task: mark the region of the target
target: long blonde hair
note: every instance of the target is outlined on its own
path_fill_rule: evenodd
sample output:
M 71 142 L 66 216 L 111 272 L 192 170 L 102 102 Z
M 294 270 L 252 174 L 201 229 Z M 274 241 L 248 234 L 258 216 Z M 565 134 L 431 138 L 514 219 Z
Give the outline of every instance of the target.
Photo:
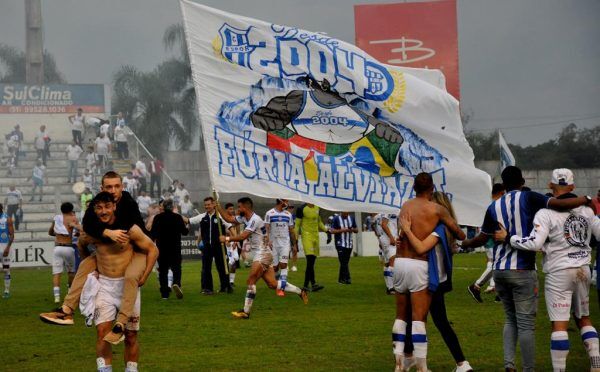
M 456 220 L 456 215 L 453 207 L 451 202 L 446 193 L 435 191 L 432 196 L 432 201 L 446 208 L 451 216 L 452 218 Z M 451 234 L 446 226 L 446 234 L 448 243 L 451 247 L 455 244 L 455 239 L 452 233 Z

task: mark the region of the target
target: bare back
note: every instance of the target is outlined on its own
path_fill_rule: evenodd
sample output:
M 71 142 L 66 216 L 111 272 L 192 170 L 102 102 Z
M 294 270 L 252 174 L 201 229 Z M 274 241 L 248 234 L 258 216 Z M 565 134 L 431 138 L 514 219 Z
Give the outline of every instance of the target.
M 439 205 L 424 198 L 420 197 L 416 197 L 403 204 L 399 214 L 400 216 L 409 215 L 412 222 L 411 230 L 418 239 L 423 240 L 431 234 L 440 221 L 439 212 Z M 418 255 L 410 244 L 406 237 L 402 235 L 400 244 L 397 248 L 396 255 L 400 257 L 427 260 L 427 254 L 422 255 Z

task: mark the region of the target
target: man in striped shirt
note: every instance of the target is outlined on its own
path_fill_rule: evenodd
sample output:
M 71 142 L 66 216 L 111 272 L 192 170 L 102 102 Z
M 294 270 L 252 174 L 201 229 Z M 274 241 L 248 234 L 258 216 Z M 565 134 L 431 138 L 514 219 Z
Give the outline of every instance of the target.
M 334 216 L 333 219 L 330 232 L 335 235 L 335 246 L 337 251 L 340 264 L 338 283 L 343 284 L 351 284 L 351 279 L 349 269 L 349 262 L 353 248 L 353 238 L 352 234 L 358 232 L 357 226 L 354 217 L 347 212 L 342 212 Z
M 504 366 L 507 371 L 516 371 L 515 357 L 517 340 L 520 342 L 523 371 L 533 371 L 535 362 L 535 320 L 537 308 L 537 300 L 538 284 L 535 263 L 535 252 L 522 251 L 513 248 L 508 241 L 495 242 L 493 250 L 493 275 L 496 285 L 496 291 L 503 304 L 506 318 L 503 332 L 504 348 Z M 511 235 L 528 236 L 533 228 L 533 218 L 540 209 L 545 208 L 568 210 L 588 203 L 588 196 L 569 199 L 561 199 L 551 198 L 532 191 L 522 191 L 525 182 L 520 169 L 511 165 L 504 169 L 501 175 L 507 193 L 495 201 L 488 207 L 480 234 L 472 239 L 463 241 L 462 246 L 467 249 L 482 246 L 502 225 Z

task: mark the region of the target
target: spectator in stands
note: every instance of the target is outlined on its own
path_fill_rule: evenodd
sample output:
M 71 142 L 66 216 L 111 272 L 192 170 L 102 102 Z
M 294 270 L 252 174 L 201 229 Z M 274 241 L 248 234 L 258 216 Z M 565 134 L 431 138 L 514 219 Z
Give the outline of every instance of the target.
M 89 169 L 86 168 L 82 177 L 82 181 L 86 187 L 87 188 L 90 190 L 94 190 L 95 188 L 94 182 L 94 178 Z
M 135 167 L 137 171 L 138 176 L 138 180 L 140 184 L 140 192 L 142 191 L 146 192 L 147 179 L 148 173 L 146 164 L 148 159 L 146 155 L 142 155 L 140 159 L 136 162 Z
M 94 146 L 88 146 L 86 156 L 86 169 L 90 170 L 91 173 L 94 174 L 97 167 L 97 165 L 98 159 L 96 154 L 94 151 Z
M 22 195 L 20 191 L 16 189 L 15 185 L 10 185 L 4 203 L 7 209 L 6 212 L 8 218 L 12 218 L 16 230 L 20 230 L 19 229 L 20 220 L 18 211 L 22 208 Z
M 135 177 L 134 177 L 132 172 L 127 172 L 126 176 L 125 177 L 122 182 L 123 184 L 123 189 L 128 192 L 130 193 L 133 198 L 136 198 L 138 189 L 138 182 Z
M 126 125 L 125 120 L 123 116 L 122 112 L 118 112 L 117 116 L 116 125 L 117 126 L 124 126 Z
M 163 189 L 161 195 L 161 199 L 164 200 L 168 199 L 172 199 L 173 197 L 172 193 L 167 189 Z
M 39 201 L 42 201 L 44 181 L 47 183 L 46 167 L 43 165 L 41 160 L 37 160 L 37 162 L 32 171 L 32 176 L 27 179 L 27 181 L 31 180 L 33 183 L 32 193 L 31 197 L 29 201 L 33 201 L 34 199 L 36 189 L 40 188 L 39 189 Z
M 190 195 L 185 195 L 183 200 L 180 203 L 180 211 L 182 216 L 187 217 L 191 217 L 191 216 L 194 206 L 190 199 Z
M 128 141 L 127 134 L 127 129 L 124 124 L 124 121 L 123 121 L 115 127 L 114 134 L 114 139 L 116 143 L 118 156 L 120 160 L 124 160 L 129 159 Z
M 160 196 L 161 188 L 161 183 L 163 168 L 162 161 L 158 158 L 156 158 L 151 161 L 149 166 L 150 174 L 150 196 L 154 199 L 154 187 L 156 184 L 157 196 Z
M 9 154 L 8 167 L 8 175 L 12 175 L 12 170 L 18 166 L 18 157 L 20 145 L 19 144 L 19 138 L 17 134 L 14 134 L 14 130 L 6 136 L 7 142 L 7 146 Z
M 168 191 L 169 193 L 174 194 L 177 189 L 179 184 L 179 180 L 175 179 L 176 180 L 173 180 L 171 185 L 169 186 Z
M 149 197 L 145 191 L 140 191 L 140 195 L 136 198 L 138 205 L 139 209 L 143 219 L 146 219 L 148 216 L 148 209 L 152 201 L 153 200 Z
M 71 128 L 72 132 L 73 140 L 76 143 L 81 147 L 82 146 L 85 121 L 85 117 L 81 108 L 77 108 L 77 114 L 69 116 L 68 119 L 71 124 Z
M 17 141 L 17 149 L 15 161 L 16 161 L 15 165 L 19 164 L 18 163 L 18 159 L 21 154 L 23 141 L 24 139 L 24 135 L 22 131 L 20 129 L 20 125 L 18 124 L 16 125 L 15 125 L 14 129 L 11 134 L 16 137 Z
M 77 175 L 78 161 L 80 156 L 83 152 L 82 148 L 73 140 L 73 143 L 67 146 L 66 151 L 68 162 L 68 183 L 74 182 L 73 183 L 77 182 Z
M 173 194 L 175 203 L 179 205 L 184 199 L 186 195 L 189 197 L 189 193 L 187 189 L 185 189 L 185 185 L 183 183 L 179 183 L 177 188 Z
M 104 173 L 107 163 L 109 154 L 111 151 L 111 143 L 109 139 L 102 133 L 99 135 L 101 136 L 96 138 L 94 146 L 94 152 L 96 153 L 98 161 L 97 166 L 99 169 L 100 173 Z
M 111 138 L 110 127 L 111 129 L 110 123 L 107 121 L 100 125 L 98 135 L 101 133 L 103 133 L 105 134 L 107 138 Z
M 41 125 L 39 131 L 36 135 L 34 139 L 34 146 L 36 150 L 37 154 L 37 158 L 42 160 L 43 165 L 47 166 L 47 160 L 49 153 L 49 146 L 50 138 L 47 133 L 45 125 Z

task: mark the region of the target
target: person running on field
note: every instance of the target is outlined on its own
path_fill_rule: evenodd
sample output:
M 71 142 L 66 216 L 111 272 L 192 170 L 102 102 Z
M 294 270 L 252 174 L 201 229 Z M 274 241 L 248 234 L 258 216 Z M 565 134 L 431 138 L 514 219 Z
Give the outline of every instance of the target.
M 236 236 L 230 236 L 220 235 L 220 241 L 226 243 L 248 239 L 252 250 L 256 251 L 247 282 L 247 290 L 243 309 L 231 313 L 234 317 L 240 319 L 249 319 L 251 310 L 256 294 L 256 282 L 262 278 L 270 289 L 283 289 L 285 292 L 297 294 L 306 305 L 308 302 L 308 296 L 306 291 L 297 287 L 291 283 L 287 282 L 284 288 L 284 283 L 280 280 L 275 280 L 275 272 L 272 266 L 273 262 L 273 255 L 271 249 L 265 243 L 265 224 L 261 217 L 253 211 L 253 203 L 251 199 L 246 196 L 238 200 L 238 216 L 230 216 L 218 203 L 217 210 L 224 220 L 234 225 L 245 224 L 245 230 L 240 234 Z

